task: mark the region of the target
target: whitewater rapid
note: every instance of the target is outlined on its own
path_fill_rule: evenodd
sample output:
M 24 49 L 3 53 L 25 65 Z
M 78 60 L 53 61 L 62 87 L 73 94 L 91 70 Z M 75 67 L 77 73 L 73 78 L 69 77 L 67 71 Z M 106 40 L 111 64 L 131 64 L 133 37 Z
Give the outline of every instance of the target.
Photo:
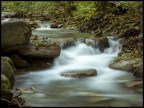
M 97 76 L 85 78 L 87 79 L 81 83 L 86 86 L 93 89 L 99 90 L 105 92 L 120 92 L 121 90 L 116 83 L 120 80 L 115 80 L 119 77 L 129 75 L 129 73 L 122 71 L 109 68 L 109 65 L 112 60 L 116 57 L 117 57 L 119 52 L 121 51 L 121 47 L 118 41 L 111 39 L 113 38 L 108 38 L 109 40 L 110 47 L 104 50 L 104 53 L 100 52 L 99 48 L 94 48 L 91 46 L 86 45 L 85 43 L 78 42 L 77 41 L 75 46 L 70 47 L 66 49 L 62 49 L 60 56 L 54 60 L 54 65 L 49 69 L 43 70 L 39 72 L 31 72 L 27 74 L 18 77 L 28 77 L 32 80 L 29 80 L 24 82 L 26 86 L 31 86 L 35 83 L 38 83 L 42 85 L 49 84 L 50 82 L 58 80 L 58 81 L 63 80 L 67 81 L 68 80 L 75 80 L 74 78 L 70 78 L 64 77 L 60 75 L 62 72 L 66 72 L 74 70 L 97 69 Z

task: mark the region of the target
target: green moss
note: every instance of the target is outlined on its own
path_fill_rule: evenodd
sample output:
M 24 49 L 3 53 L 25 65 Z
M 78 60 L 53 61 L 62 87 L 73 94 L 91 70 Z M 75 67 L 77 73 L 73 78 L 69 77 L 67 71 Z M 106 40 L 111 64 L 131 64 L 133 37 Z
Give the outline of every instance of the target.
M 10 84 L 9 80 L 5 75 L 1 74 L 1 89 L 10 89 Z

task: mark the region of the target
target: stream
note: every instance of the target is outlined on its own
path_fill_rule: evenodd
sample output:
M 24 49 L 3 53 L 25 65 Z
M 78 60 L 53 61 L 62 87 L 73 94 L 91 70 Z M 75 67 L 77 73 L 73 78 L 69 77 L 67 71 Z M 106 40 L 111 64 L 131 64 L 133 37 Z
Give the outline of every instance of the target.
M 32 71 L 16 74 L 15 77 L 16 77 L 14 89 L 17 88 L 31 90 L 33 87 L 35 90 L 27 92 L 23 92 L 23 96 L 25 99 L 28 105 L 39 107 L 64 107 L 68 106 L 75 107 L 73 106 L 88 107 L 101 107 L 105 106 L 110 107 L 114 107 L 118 106 L 125 107 L 131 107 L 133 106 L 138 107 L 142 106 L 143 102 L 143 98 L 142 93 L 136 92 L 137 88 L 130 88 L 126 87 L 125 83 L 131 81 L 134 79 L 131 73 L 123 71 L 111 69 L 109 66 L 110 62 L 116 57 L 121 50 L 121 46 L 118 40 L 114 40 L 110 36 L 108 37 L 110 46 L 109 48 L 105 49 L 103 53 L 100 51 L 98 47 L 94 48 L 91 46 L 86 44 L 79 41 L 74 42 L 76 45 L 66 49 L 62 49 L 59 57 L 54 60 L 54 65 L 50 68 L 39 71 Z M 91 35 L 87 33 L 82 33 L 70 30 L 59 28 L 53 29 L 55 28 L 50 28 L 50 23 L 40 23 L 38 28 L 33 31 L 33 35 L 37 35 L 41 37 L 48 37 L 49 40 L 54 41 L 59 41 L 67 39 L 71 37 L 91 37 Z M 78 79 L 66 77 L 61 76 L 60 73 L 75 70 L 84 70 L 86 69 L 93 69 L 97 70 L 97 75 L 92 77 L 87 77 Z M 87 42 L 91 40 L 86 39 Z M 95 44 L 97 43 L 92 43 Z

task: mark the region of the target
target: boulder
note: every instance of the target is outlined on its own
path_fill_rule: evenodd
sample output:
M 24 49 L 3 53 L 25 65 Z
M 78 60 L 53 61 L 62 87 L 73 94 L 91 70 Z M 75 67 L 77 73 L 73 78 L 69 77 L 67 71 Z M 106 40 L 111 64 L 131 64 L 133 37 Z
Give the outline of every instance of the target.
M 104 49 L 105 49 L 109 47 L 109 42 L 108 38 L 101 38 L 98 40 L 98 44 L 100 51 L 102 51 L 103 53 Z
M 58 28 L 58 24 L 56 23 L 52 23 L 50 26 L 50 28 Z
M 63 48 L 61 49 L 65 49 L 70 47 L 75 46 L 75 40 L 67 40 L 63 42 L 61 47 Z
M 10 89 L 11 87 L 9 80 L 5 75 L 1 74 L 1 89 Z
M 15 80 L 14 71 L 11 65 L 6 61 L 1 61 L 1 74 L 5 75 L 9 80 L 10 81 L 11 89 L 13 88 Z
M 17 55 L 15 54 L 13 54 L 9 56 L 13 61 L 15 66 L 18 67 L 24 67 L 28 65 L 29 65 L 26 60 L 24 60 Z
M 90 69 L 86 70 L 78 70 L 67 72 L 65 72 L 61 73 L 61 76 L 68 77 L 78 78 L 89 77 L 97 75 L 97 71 L 94 69 Z
M 12 100 L 13 96 L 13 94 L 11 90 L 9 89 L 3 89 L 5 90 L 1 89 L 1 98 L 9 100 L 9 101 Z
M 111 60 L 110 67 L 114 69 L 126 71 L 133 72 L 135 68 L 135 64 L 136 65 L 142 62 L 142 59 L 134 57 L 133 58 L 131 53 L 125 53 L 121 55 L 122 56 L 116 57 L 112 62 Z
M 60 46 L 59 46 L 55 44 L 39 44 L 35 46 L 33 45 L 29 45 L 25 48 L 20 50 L 18 50 L 17 54 L 22 56 L 36 58 L 54 58 L 59 56 L 60 54 L 61 49 Z
M 11 90 L 11 86 L 9 80 L 5 75 L 1 74 L 1 98 L 9 100 L 12 100 L 13 94 Z
M 3 58 L 1 55 L 1 61 L 5 61 L 9 63 L 12 67 L 15 72 L 16 69 L 12 60 L 13 59 L 8 58 L 10 57 L 3 56 Z
M 3 53 L 5 52 L 9 52 L 14 51 L 18 49 L 20 49 L 24 47 L 30 42 L 31 33 L 31 29 L 25 22 L 21 21 L 9 21 L 5 22 L 2 22 L 1 25 L 1 49 Z

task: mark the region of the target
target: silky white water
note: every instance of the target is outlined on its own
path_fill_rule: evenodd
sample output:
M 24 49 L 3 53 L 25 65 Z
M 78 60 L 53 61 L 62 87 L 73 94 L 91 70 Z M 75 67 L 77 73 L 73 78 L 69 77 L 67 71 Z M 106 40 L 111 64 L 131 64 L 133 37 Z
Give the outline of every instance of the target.
M 24 94 L 24 96 L 26 100 L 30 105 L 37 106 L 105 106 L 109 105 L 110 107 L 109 103 L 101 104 L 91 103 L 86 100 L 84 100 L 81 98 L 77 97 L 78 94 L 82 92 L 95 93 L 101 95 L 105 97 L 113 98 L 114 100 L 117 99 L 125 101 L 132 103 L 134 102 L 141 103 L 142 97 L 139 95 L 129 93 L 129 92 L 120 86 L 120 84 L 129 81 L 129 76 L 131 79 L 133 75 L 129 73 L 124 71 L 116 70 L 110 68 L 109 65 L 112 60 L 116 57 L 117 57 L 119 52 L 121 51 L 121 47 L 119 42 L 109 37 L 108 36 L 110 47 L 104 50 L 104 52 L 100 52 L 99 48 L 94 48 L 91 46 L 86 45 L 88 44 L 82 43 L 77 41 L 75 46 L 70 47 L 66 49 L 62 49 L 61 52 L 60 56 L 54 60 L 54 65 L 50 68 L 44 70 L 38 71 L 33 71 L 19 75 L 16 76 L 16 83 L 15 87 L 28 89 L 32 87 L 35 87 L 38 91 L 30 94 Z M 94 69 L 97 71 L 97 75 L 92 77 L 82 78 L 78 79 L 65 77 L 61 76 L 61 72 L 66 72 L 74 70 L 85 70 L 88 69 Z M 125 81 L 125 79 L 120 79 L 123 77 L 128 77 Z M 134 97 L 138 97 L 139 98 L 134 98 Z M 88 39 L 85 41 L 89 41 Z M 75 97 L 70 97 L 73 96 Z

